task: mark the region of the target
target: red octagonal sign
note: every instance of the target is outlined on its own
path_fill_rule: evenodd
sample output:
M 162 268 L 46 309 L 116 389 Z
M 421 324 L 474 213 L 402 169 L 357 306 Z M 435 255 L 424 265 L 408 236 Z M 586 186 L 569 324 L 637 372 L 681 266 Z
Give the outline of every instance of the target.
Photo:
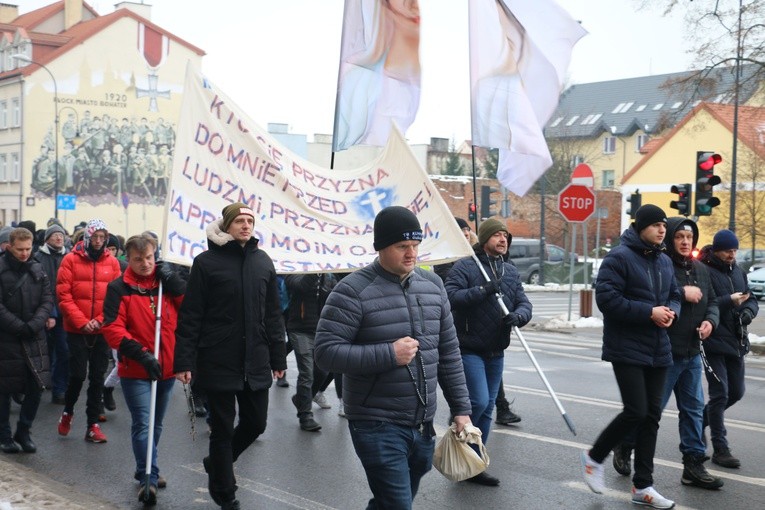
M 570 184 L 560 192 L 558 196 L 558 211 L 570 222 L 586 222 L 595 211 L 595 196 L 592 190 L 582 185 Z

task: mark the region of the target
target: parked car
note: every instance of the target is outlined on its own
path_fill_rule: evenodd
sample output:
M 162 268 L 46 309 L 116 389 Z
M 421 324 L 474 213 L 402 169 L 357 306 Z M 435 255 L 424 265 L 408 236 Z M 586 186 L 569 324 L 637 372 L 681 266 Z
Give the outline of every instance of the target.
M 540 246 L 540 239 L 520 238 L 513 238 L 512 242 L 509 249 L 509 257 L 516 266 L 520 274 L 521 281 L 535 285 L 539 283 Z M 562 263 L 566 260 L 567 254 L 566 250 L 558 246 L 550 244 L 545 244 L 546 252 L 545 261 L 552 263 Z
M 737 264 L 745 271 L 752 271 L 752 266 L 765 267 L 765 249 L 755 249 L 754 251 L 751 249 L 739 249 L 736 255 Z
M 765 268 L 755 270 L 747 275 L 749 286 L 751 293 L 758 299 L 762 299 L 765 295 Z

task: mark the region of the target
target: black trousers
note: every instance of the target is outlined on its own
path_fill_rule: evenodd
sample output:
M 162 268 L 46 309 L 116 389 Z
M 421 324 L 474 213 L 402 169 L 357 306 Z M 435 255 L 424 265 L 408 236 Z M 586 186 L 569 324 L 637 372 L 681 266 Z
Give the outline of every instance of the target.
M 233 468 L 233 464 L 244 451 L 265 431 L 267 420 L 267 412 L 269 397 L 268 389 L 253 391 L 245 382 L 245 389 L 237 392 L 226 392 L 206 391 L 208 401 L 211 432 L 209 446 L 210 463 L 211 467 L 209 488 L 211 493 L 216 495 L 222 501 L 234 500 L 237 487 Z M 236 404 L 239 408 L 239 421 L 235 428 L 234 423 L 237 415 Z
M 105 374 L 111 355 L 111 350 L 102 335 L 88 335 L 67 333 L 67 340 L 69 348 L 69 381 L 65 395 L 65 404 L 64 411 L 72 414 L 87 375 L 89 381 L 86 404 L 87 426 L 97 423 L 100 412 Z
M 636 436 L 633 484 L 640 490 L 653 485 L 653 461 L 662 409 L 662 400 L 667 369 L 613 363 L 612 367 L 619 387 L 624 408 L 600 434 L 590 451 L 590 457 L 601 464 L 608 456 L 611 450 L 635 429 Z

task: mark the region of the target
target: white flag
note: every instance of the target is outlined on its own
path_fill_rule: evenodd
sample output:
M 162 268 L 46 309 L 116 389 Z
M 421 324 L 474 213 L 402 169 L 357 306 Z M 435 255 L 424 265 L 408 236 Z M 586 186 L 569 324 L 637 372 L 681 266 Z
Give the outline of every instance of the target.
M 419 53 L 420 19 L 418 1 L 391 3 L 386 0 L 346 0 L 345 5 L 334 127 L 333 151 L 340 151 L 359 144 L 382 146 L 386 144 L 393 122 L 404 133 L 414 120 L 419 106 L 420 88 L 420 70 Z
M 398 130 L 394 128 L 385 149 L 373 162 L 352 170 L 329 170 L 301 159 L 255 123 L 213 84 L 189 64 L 183 94 L 163 236 L 163 259 L 190 266 L 194 257 L 207 248 L 206 226 L 220 217 L 223 207 L 235 202 L 245 202 L 255 213 L 254 237 L 273 260 L 278 272 L 344 272 L 368 265 L 376 256 L 373 246 L 373 224 L 375 215 L 383 208 L 392 205 L 407 206 L 418 218 L 424 232 L 418 261 L 429 264 L 440 263 L 471 255 L 471 250 L 444 201 Z
M 551 164 L 552 160 L 542 130 L 556 108 L 573 47 L 586 31 L 552 0 L 471 0 L 469 4 L 470 58 L 472 120 L 472 143 L 477 146 L 499 148 L 498 179 L 504 187 L 519 195 L 524 195 Z

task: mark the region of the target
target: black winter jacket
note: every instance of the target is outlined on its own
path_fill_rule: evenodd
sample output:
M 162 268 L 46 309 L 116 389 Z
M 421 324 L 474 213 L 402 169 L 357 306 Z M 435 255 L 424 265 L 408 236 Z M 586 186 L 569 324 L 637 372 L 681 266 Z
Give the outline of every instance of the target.
M 666 367 L 672 365 L 671 348 L 667 330 L 656 325 L 651 319 L 652 309 L 656 306 L 666 306 L 675 312 L 677 318 L 680 314 L 680 293 L 675 277 L 672 262 L 664 252 L 665 248 L 663 243 L 659 246 L 651 246 L 644 242 L 633 227 L 628 227 L 621 236 L 621 244 L 610 251 L 599 268 L 596 284 L 596 302 L 604 318 L 602 359 L 606 361 L 647 367 Z
M 25 366 L 31 370 L 40 389 L 50 385 L 50 368 L 45 325 L 50 315 L 53 304 L 53 299 L 48 278 L 40 264 L 33 260 L 21 262 L 8 251 L 0 255 L 0 321 L 0 393 L 16 393 L 25 391 L 26 372 Z M 14 293 L 14 289 L 25 273 L 29 275 Z
M 446 290 L 450 300 L 461 351 L 487 356 L 500 356 L 508 346 L 510 339 L 509 330 L 502 325 L 502 312 L 495 294 L 488 295 L 484 287 L 487 282 L 474 260 L 470 257 L 457 261 L 449 273 L 445 285 Z M 488 255 L 476 244 L 474 250 L 486 272 L 495 281 L 498 274 L 503 300 L 509 311 L 518 314 L 522 327 L 532 319 L 532 306 L 523 289 L 517 268 L 504 257 L 499 258 L 491 263 L 496 269 L 491 268 Z
M 246 382 L 253 391 L 269 388 L 272 383 L 272 371 L 286 370 L 285 332 L 281 310 L 275 269 L 269 256 L 258 248 L 258 240 L 252 237 L 243 247 L 228 234 L 220 230 L 220 219 L 207 226 L 208 250 L 194 259 L 184 300 L 179 313 L 174 364 L 174 372 L 192 371 L 196 386 L 202 390 L 223 391 L 241 391 Z
M 320 313 L 329 295 L 337 281 L 335 276 L 329 272 L 324 274 L 313 274 L 291 275 L 286 276 L 285 281 L 290 299 L 287 321 L 287 331 L 296 331 L 311 334 L 315 333 Z
M 751 294 L 749 298 L 739 306 L 735 306 L 730 296 L 736 292 L 749 293 L 748 281 L 745 272 L 734 262 L 731 266 L 725 263 L 713 254 L 710 246 L 706 246 L 701 253 L 701 259 L 708 267 L 714 289 L 717 296 L 717 304 L 719 308 L 720 318 L 719 325 L 708 339 L 704 343 L 705 353 L 710 354 L 716 354 L 737 357 L 744 356 L 749 350 L 749 340 L 746 332 L 746 328 L 741 326 L 739 316 L 744 309 L 749 309 L 753 318 L 757 316 L 759 308 L 757 298 Z
M 65 248 L 58 252 L 52 251 L 48 244 L 44 243 L 36 253 L 33 258 L 41 264 L 49 280 L 54 301 L 53 309 L 50 316 L 56 318 L 61 314 L 58 307 L 58 299 L 55 288 L 57 280 L 58 270 L 64 257 L 67 252 Z
M 452 415 L 470 415 L 471 410 L 460 353 L 447 297 L 440 279 L 432 272 L 417 268 L 402 282 L 399 277 L 388 272 L 376 261 L 372 264 L 345 277 L 337 284 L 327 300 L 318 324 L 315 340 L 315 359 L 318 366 L 327 371 L 343 373 L 343 399 L 346 416 L 352 420 L 376 420 L 410 426 L 434 420 L 437 399 L 436 379 L 441 388 Z M 407 335 L 419 341 L 419 355 L 407 366 L 397 366 L 393 342 Z M 424 366 L 425 381 L 421 378 Z M 423 406 L 420 395 L 427 404 Z

